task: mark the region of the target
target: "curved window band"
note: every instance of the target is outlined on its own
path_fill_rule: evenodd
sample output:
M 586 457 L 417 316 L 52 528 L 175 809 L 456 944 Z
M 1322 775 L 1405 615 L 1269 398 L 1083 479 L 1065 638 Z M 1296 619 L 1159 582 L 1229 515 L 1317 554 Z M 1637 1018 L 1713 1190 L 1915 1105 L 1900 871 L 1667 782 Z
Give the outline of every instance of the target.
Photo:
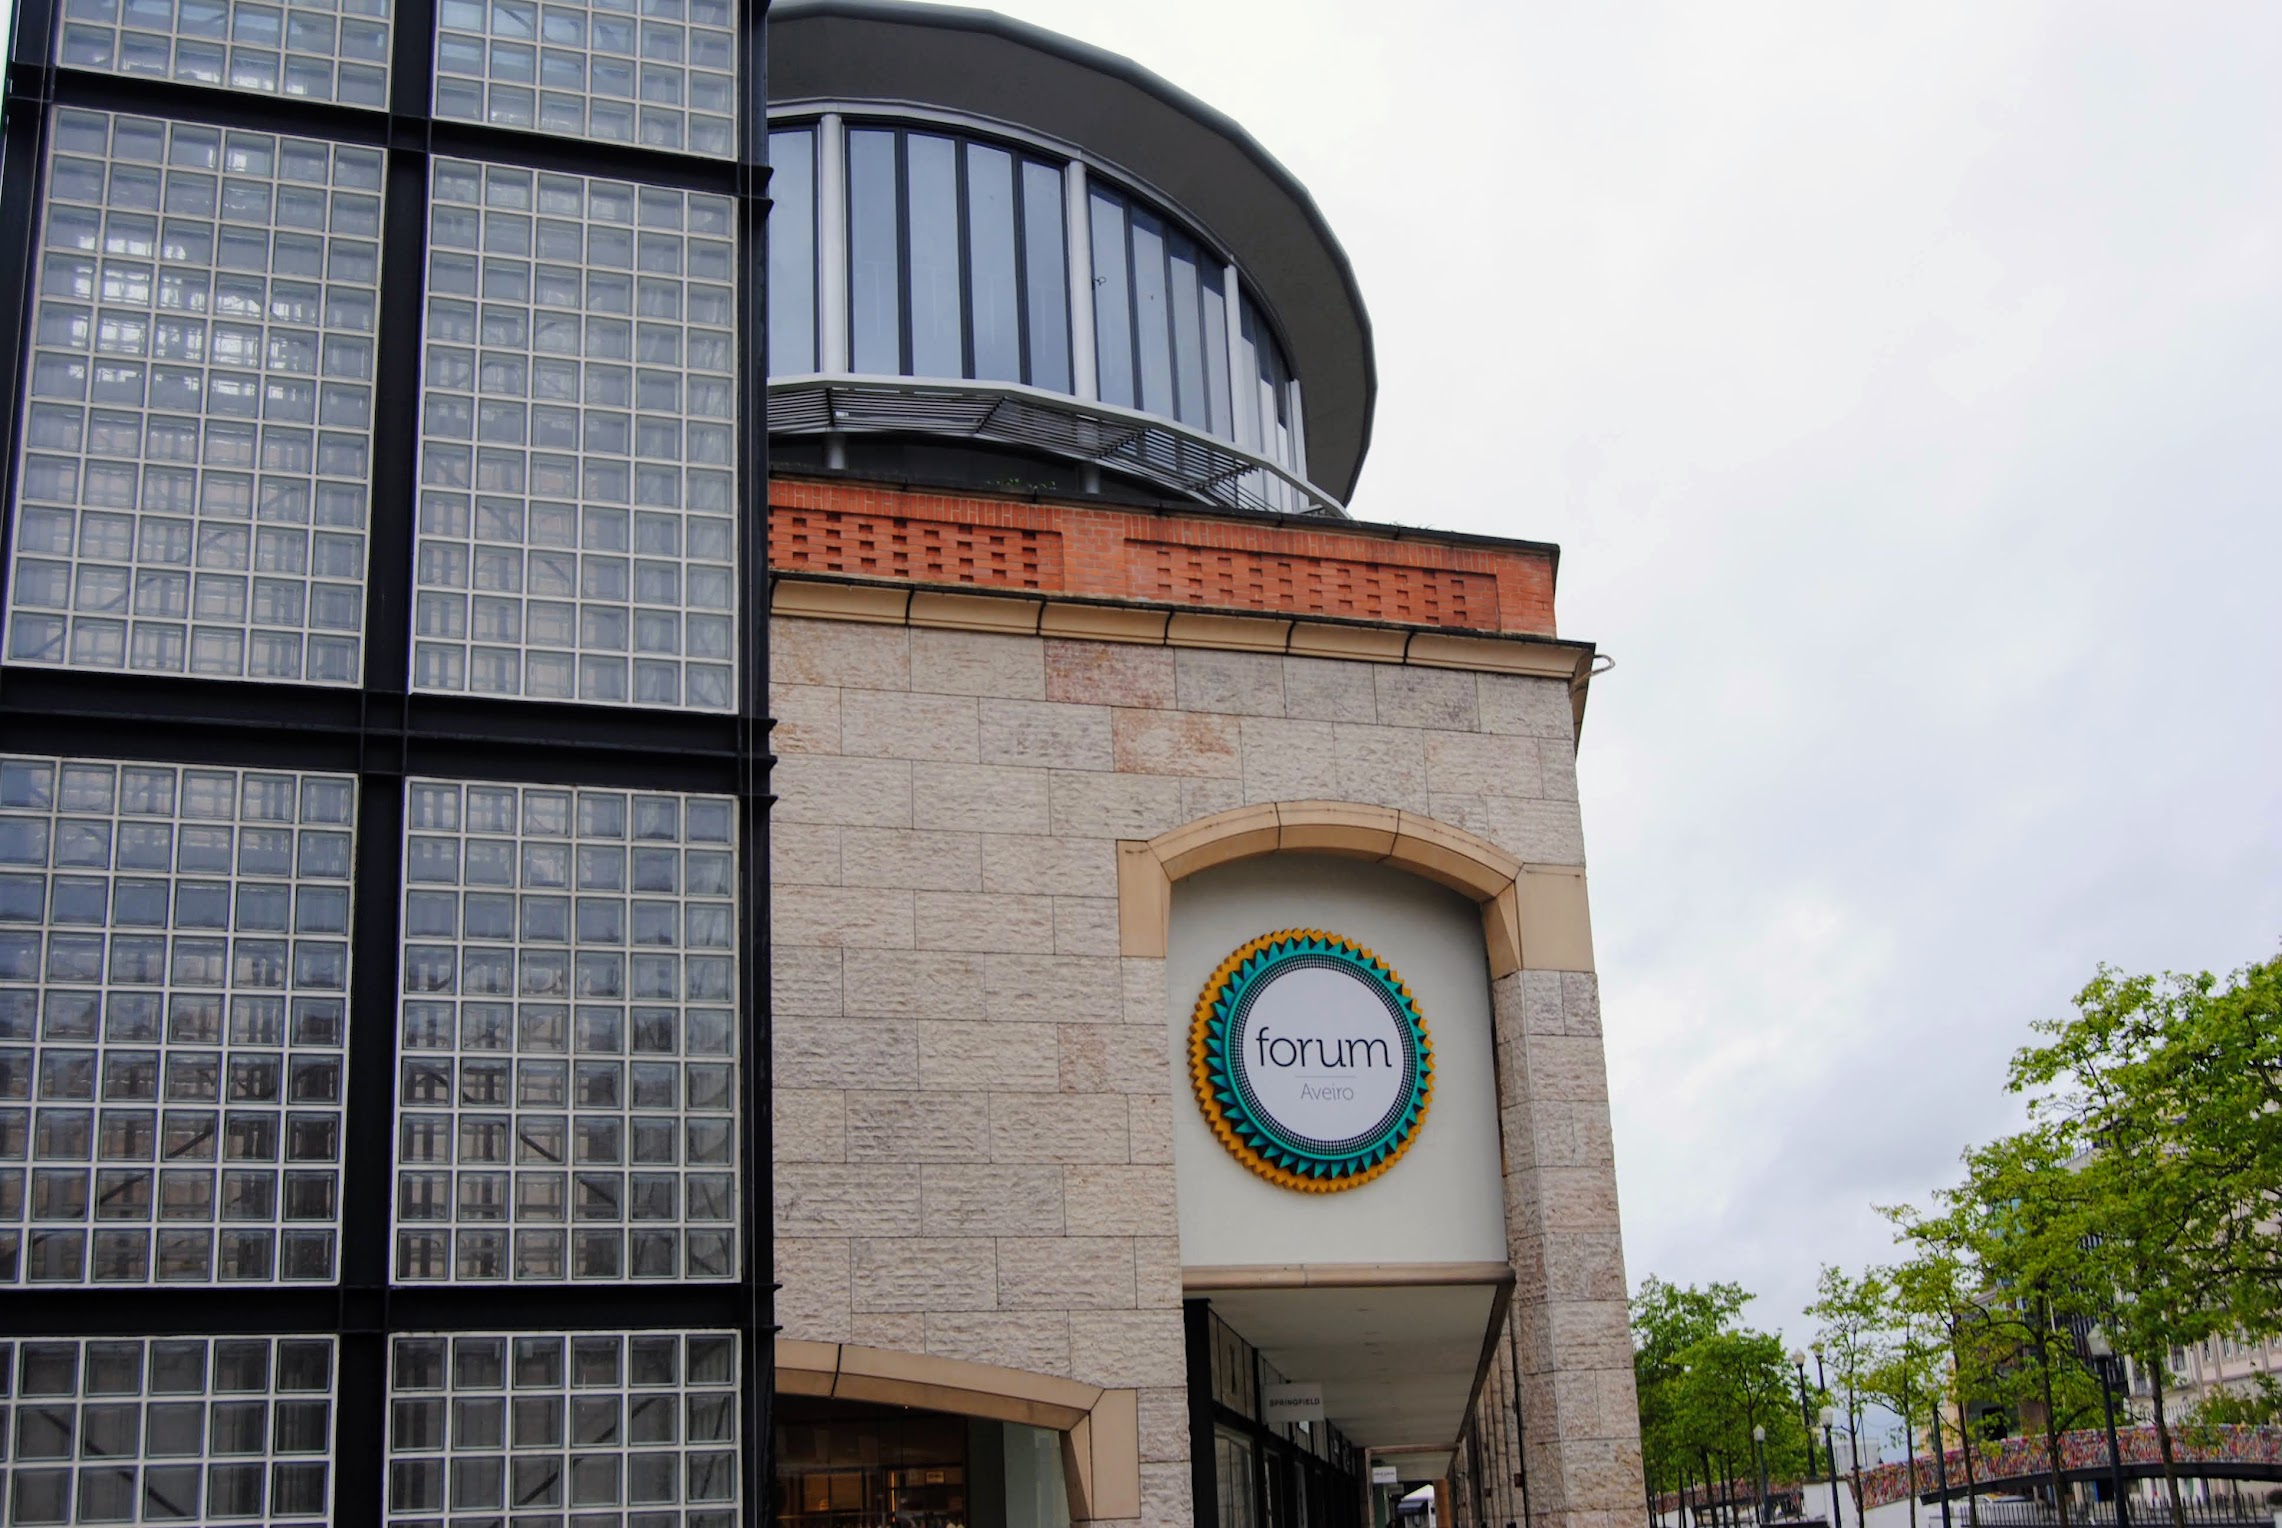
M 1067 395 L 1076 393 L 1064 167 L 1039 155 L 978 138 L 869 120 L 845 127 L 847 369 L 857 374 L 1017 383 Z M 1092 172 L 1080 218 L 1091 256 L 1095 395 L 1103 402 L 1155 415 L 1219 438 L 1295 472 L 1300 469 L 1292 371 L 1262 311 L 1242 293 L 1231 324 L 1227 271 L 1211 253 L 1173 220 Z M 805 122 L 770 133 L 774 209 L 769 261 L 770 371 L 778 378 L 831 369 L 822 347 L 820 248 L 825 247 L 819 125 Z

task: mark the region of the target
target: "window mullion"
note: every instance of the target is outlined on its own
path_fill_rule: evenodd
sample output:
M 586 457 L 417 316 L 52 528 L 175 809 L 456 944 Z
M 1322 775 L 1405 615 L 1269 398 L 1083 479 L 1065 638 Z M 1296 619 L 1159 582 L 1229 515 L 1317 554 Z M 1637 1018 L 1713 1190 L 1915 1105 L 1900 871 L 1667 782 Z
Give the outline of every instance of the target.
M 817 215 L 819 339 L 819 367 L 825 374 L 841 374 L 852 370 L 849 262 L 850 254 L 848 170 L 844 119 L 837 113 L 827 113 L 818 122 Z
M 1017 370 L 1020 380 L 1027 385 L 1035 385 L 1035 375 L 1030 352 L 1029 302 L 1027 190 L 1025 170 L 1029 162 L 1019 155 L 1013 155 L 1010 176 L 1011 193 L 1009 206 L 1013 239 L 1015 320 L 1017 343 Z
M 1070 310 L 1073 392 L 1080 400 L 1096 400 L 1099 396 L 1094 297 L 1094 266 L 1090 235 L 1090 197 L 1086 167 L 1082 162 L 1073 160 L 1064 169 L 1064 202 L 1068 273 L 1066 301 Z

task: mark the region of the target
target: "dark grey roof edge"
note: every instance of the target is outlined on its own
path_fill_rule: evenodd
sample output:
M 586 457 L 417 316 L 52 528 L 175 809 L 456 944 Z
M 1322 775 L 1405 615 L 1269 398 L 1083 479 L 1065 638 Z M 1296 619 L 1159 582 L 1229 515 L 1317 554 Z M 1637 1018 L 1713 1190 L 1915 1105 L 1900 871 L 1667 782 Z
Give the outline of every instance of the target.
M 1333 263 L 1353 311 L 1363 343 L 1364 407 L 1353 472 L 1346 483 L 1332 489 L 1341 500 L 1351 497 L 1370 447 L 1374 423 L 1377 385 L 1374 336 L 1370 316 L 1347 254 L 1307 188 L 1243 127 L 1232 118 L 1129 58 L 998 12 L 969 7 L 916 3 L 911 0 L 772 0 L 767 19 L 842 18 L 938 28 L 993 36 L 1064 59 L 1081 67 L 1115 78 L 1156 98 L 1234 144 L 1299 207 Z

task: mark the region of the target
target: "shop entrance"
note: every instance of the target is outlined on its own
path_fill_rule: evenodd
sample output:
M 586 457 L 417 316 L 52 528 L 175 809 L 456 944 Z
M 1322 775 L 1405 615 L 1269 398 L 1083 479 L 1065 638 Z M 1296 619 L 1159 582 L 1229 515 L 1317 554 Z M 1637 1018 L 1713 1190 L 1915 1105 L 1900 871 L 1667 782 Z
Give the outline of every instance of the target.
M 1058 1435 L 1043 1429 L 923 1410 L 781 1394 L 776 1399 L 777 1490 L 776 1511 L 779 1528 L 1069 1528 Z

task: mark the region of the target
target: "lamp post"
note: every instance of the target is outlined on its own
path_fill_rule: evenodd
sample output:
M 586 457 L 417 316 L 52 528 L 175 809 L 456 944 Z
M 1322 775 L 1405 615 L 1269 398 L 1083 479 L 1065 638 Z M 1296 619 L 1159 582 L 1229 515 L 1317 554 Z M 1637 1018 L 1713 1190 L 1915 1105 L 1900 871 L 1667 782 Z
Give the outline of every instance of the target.
M 2113 1394 L 2114 1371 L 2122 1367 L 2107 1335 L 2096 1323 L 2087 1330 L 2082 1344 L 2097 1373 L 2100 1383 L 2110 1458 L 2111 1490 L 2115 1498 L 2116 1528 L 2130 1528 Z
M 1805 1374 L 1805 1353 L 1794 1348 L 1789 1356 L 1794 1366 L 1797 1376 L 1799 1402 L 1801 1410 L 1802 1434 L 1805 1441 L 1806 1461 L 1802 1481 L 1810 1481 L 1814 1470 L 1812 1451 L 1812 1436 L 1813 1424 L 1809 1405 Z
M 1831 1445 L 1831 1428 L 1836 1408 L 1827 1404 L 1824 1409 L 1826 1452 L 1831 1473 L 1834 1502 L 1837 1498 L 1836 1482 L 1837 1472 L 1834 1449 Z M 1815 1360 L 1818 1392 L 1828 1401 L 1831 1396 L 1823 1361 L 1823 1345 L 1819 1340 L 1809 1345 Z M 1850 1441 L 1850 1462 L 1858 1461 L 1858 1444 L 1850 1415 L 1848 1428 Z M 1858 1464 L 1855 1471 L 1855 1493 L 1858 1515 L 1860 1506 Z M 1839 1528 L 1836 1517 L 1831 1528 Z
M 1826 1405 L 1820 1409 L 1819 1418 L 1824 1435 L 1830 1474 L 1829 1485 L 1832 1505 L 1831 1528 L 1843 1528 L 1843 1522 L 1838 1485 L 1833 1434 L 1837 1413 L 1834 1407 Z
M 1753 1449 L 1758 1483 L 1758 1497 L 1757 1520 L 1762 1526 L 1769 1521 L 1768 1482 L 1764 1444 L 1766 1440 L 1766 1427 L 1755 1424 L 1752 1430 Z

